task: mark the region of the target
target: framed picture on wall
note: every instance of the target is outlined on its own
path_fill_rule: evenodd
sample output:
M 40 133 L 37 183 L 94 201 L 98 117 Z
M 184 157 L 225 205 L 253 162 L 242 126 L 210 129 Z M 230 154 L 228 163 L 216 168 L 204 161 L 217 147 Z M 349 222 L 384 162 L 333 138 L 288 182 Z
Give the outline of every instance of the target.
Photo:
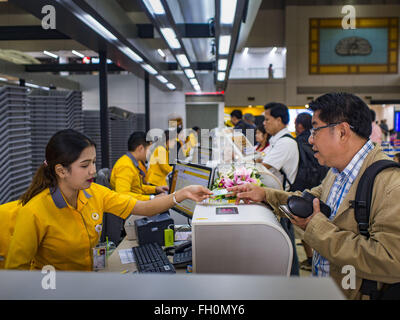
M 321 19 L 319 18 L 310 18 L 309 23 L 310 28 L 309 33 L 309 74 L 369 74 L 378 73 L 389 74 L 398 72 L 398 37 L 399 39 L 398 26 L 399 22 L 397 17 L 390 17 L 386 18 L 360 18 L 356 19 L 356 29 L 342 29 L 342 19 L 330 18 Z

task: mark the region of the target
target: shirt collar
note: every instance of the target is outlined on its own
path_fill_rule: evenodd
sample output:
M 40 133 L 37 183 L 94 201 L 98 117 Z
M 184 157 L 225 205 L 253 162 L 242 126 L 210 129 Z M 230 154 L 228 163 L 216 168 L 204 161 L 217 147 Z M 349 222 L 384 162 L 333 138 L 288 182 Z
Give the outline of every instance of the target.
M 287 128 L 286 126 L 285 128 L 284 128 L 270 138 L 270 144 L 273 144 L 283 136 L 286 134 L 290 134 L 290 132 Z
M 145 173 L 140 169 L 139 164 L 136 158 L 129 152 L 127 152 L 126 155 L 130 158 L 134 165 L 139 171 L 140 175 L 145 176 Z
M 361 168 L 363 162 L 367 156 L 368 154 L 374 147 L 373 143 L 369 139 L 358 152 L 357 152 L 349 163 L 342 172 L 339 172 L 339 170 L 335 168 L 332 168 L 332 172 L 337 176 L 338 176 L 339 181 L 347 177 L 350 177 L 351 182 L 353 181 L 358 174 L 359 169 Z M 357 172 L 353 172 L 356 170 Z
M 57 208 L 61 209 L 67 207 L 68 205 L 63 196 L 61 190 L 57 187 L 55 188 L 50 188 L 50 193 L 54 203 L 55 204 Z M 87 199 L 90 199 L 92 196 L 84 190 L 80 190 L 78 194 L 78 199 L 81 200 L 82 203 L 87 203 Z M 82 192 L 84 194 L 85 198 L 81 196 Z

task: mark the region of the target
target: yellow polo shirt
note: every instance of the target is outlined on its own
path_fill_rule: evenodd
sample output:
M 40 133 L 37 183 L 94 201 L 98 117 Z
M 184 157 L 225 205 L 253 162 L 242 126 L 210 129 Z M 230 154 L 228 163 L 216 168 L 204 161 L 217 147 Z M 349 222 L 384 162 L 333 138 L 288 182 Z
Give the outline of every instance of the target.
M 51 265 L 57 270 L 92 271 L 93 257 L 92 250 L 98 243 L 101 234 L 103 217 L 103 212 L 109 212 L 125 219 L 130 215 L 137 201 L 130 196 L 117 193 L 103 186 L 93 183 L 88 189 L 79 191 L 76 209 L 69 205 L 59 189 L 52 190 L 46 189 L 34 197 L 24 206 L 20 208 L 18 212 L 13 236 L 10 244 L 5 267 L 9 269 L 41 269 L 46 265 Z
M 7 256 L 8 251 L 12 235 L 14 230 L 17 212 L 21 207 L 20 201 L 14 201 L 0 205 L 0 269 L 4 269 L 5 263 L 5 259 Z
M 138 200 L 145 201 L 150 199 L 150 194 L 156 193 L 156 187 L 144 184 L 143 183 L 143 178 L 140 173 L 139 170 L 133 162 L 133 156 L 126 154 L 119 158 L 112 169 L 110 180 L 110 184 L 112 189 L 119 193 L 128 194 L 134 197 Z
M 149 163 L 149 168 L 146 175 L 146 181 L 151 184 L 157 186 L 166 186 L 167 184 L 166 178 L 168 174 L 172 171 L 173 167 L 169 165 L 169 159 L 168 152 L 165 146 L 160 145 L 154 150 L 150 158 Z

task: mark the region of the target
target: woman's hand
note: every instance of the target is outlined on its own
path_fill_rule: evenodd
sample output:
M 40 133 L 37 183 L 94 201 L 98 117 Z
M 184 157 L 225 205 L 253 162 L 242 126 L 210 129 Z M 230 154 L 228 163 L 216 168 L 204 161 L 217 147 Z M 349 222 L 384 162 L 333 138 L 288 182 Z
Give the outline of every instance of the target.
M 168 193 L 169 189 L 169 187 L 167 186 L 157 186 L 156 189 L 156 193 Z
M 198 185 L 190 185 L 176 192 L 176 202 L 180 202 L 186 199 L 189 199 L 194 201 L 199 202 L 205 199 L 209 198 L 210 195 L 212 195 L 212 192 L 206 188 L 202 186 Z
M 232 195 L 237 197 L 236 204 L 240 204 L 239 203 L 242 198 L 246 204 L 250 203 L 250 201 L 258 202 L 262 202 L 266 200 L 265 197 L 266 196 L 264 188 L 250 183 L 248 183 L 241 185 L 227 188 L 228 191 L 232 191 L 235 193 Z

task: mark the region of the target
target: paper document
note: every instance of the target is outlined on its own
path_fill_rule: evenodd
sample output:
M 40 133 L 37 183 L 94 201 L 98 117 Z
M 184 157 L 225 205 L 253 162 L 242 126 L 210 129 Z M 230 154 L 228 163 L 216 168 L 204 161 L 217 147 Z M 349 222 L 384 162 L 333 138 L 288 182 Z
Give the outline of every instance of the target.
M 133 254 L 132 249 L 123 249 L 118 251 L 120 258 L 122 264 L 126 264 L 135 262 L 135 260 Z
M 191 232 L 176 232 L 175 235 L 175 241 L 178 241 L 189 240 L 190 237 L 191 239 Z

